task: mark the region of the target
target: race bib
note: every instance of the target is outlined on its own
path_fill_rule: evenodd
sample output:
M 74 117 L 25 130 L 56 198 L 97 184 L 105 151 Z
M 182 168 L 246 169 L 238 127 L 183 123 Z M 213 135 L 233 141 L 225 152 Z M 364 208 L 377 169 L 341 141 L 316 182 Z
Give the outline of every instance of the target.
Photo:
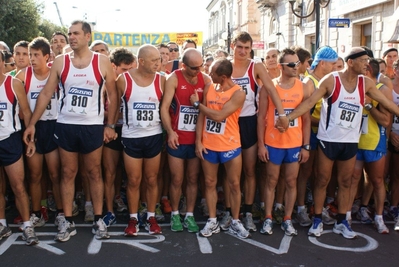
M 154 126 L 154 124 L 157 120 L 155 119 L 159 116 L 157 116 L 157 107 L 155 103 L 147 102 L 134 102 L 133 105 L 133 114 L 132 112 L 133 120 L 133 125 L 144 128 L 145 127 Z
M 178 130 L 185 131 L 193 132 L 195 131 L 198 115 L 198 110 L 191 106 L 182 106 L 184 105 L 180 106 L 180 111 L 178 123 Z
M 4 128 L 8 127 L 9 122 L 8 118 L 8 114 L 7 103 L 3 102 L 0 102 L 0 126 Z
M 392 130 L 399 131 L 399 117 L 395 115 L 393 115 L 393 117 Z
M 298 118 L 294 119 L 294 120 L 289 122 L 289 128 L 291 128 L 298 127 L 299 123 Z M 275 123 L 276 125 L 276 123 L 279 118 L 279 114 L 277 110 L 275 108 L 275 116 L 274 114 Z M 284 109 L 285 114 L 288 115 L 294 111 L 294 109 Z
M 362 119 L 362 123 L 361 134 L 367 134 L 368 132 L 368 116 L 367 114 L 363 114 Z
M 71 87 L 68 92 L 67 99 L 67 111 L 71 113 L 75 113 L 83 115 L 87 115 L 87 107 L 90 107 L 90 105 L 92 101 L 93 94 L 93 90 L 74 87 Z
M 225 130 L 226 124 L 227 119 L 226 119 L 221 122 L 217 122 L 206 117 L 206 132 L 214 134 L 224 134 Z
M 360 120 L 359 115 L 360 110 L 360 106 L 358 105 L 348 103 L 344 102 L 341 101 L 338 106 L 338 107 L 337 111 L 335 115 L 335 119 L 336 125 L 342 128 L 348 129 L 352 129 L 357 127 L 355 126 L 358 125 L 358 120 Z

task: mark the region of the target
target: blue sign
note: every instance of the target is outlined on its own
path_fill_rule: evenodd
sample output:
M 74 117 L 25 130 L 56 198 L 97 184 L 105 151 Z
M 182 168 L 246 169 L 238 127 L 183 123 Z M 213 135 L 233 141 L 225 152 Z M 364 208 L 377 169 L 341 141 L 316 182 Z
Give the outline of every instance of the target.
M 349 28 L 350 24 L 350 19 L 329 19 L 329 28 Z

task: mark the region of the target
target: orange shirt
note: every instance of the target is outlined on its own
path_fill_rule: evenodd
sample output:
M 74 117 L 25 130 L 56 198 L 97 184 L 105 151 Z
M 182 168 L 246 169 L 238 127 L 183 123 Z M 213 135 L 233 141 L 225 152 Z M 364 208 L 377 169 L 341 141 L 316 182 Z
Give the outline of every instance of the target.
M 241 111 L 241 107 L 221 122 L 217 122 L 205 116 L 202 138 L 203 145 L 208 149 L 220 152 L 227 151 L 241 147 L 238 120 Z M 215 87 L 212 83 L 206 96 L 206 107 L 216 110 L 221 110 L 226 102 L 230 100 L 235 91 L 241 90 L 241 86 L 237 85 L 226 91 L 216 91 Z
M 278 113 L 275 106 L 272 101 L 270 97 L 268 97 L 268 106 L 266 118 L 267 118 L 267 124 L 264 139 L 265 144 L 272 147 L 279 148 L 293 148 L 302 146 L 303 141 L 302 132 L 302 121 L 301 117 L 296 118 L 294 121 L 290 122 L 289 128 L 283 133 L 280 133 L 278 129 L 275 126 L 275 122 L 278 117 Z M 278 85 L 276 80 L 273 80 L 278 94 L 282 102 L 282 104 L 286 114 L 290 114 L 303 100 L 303 85 L 301 81 L 297 79 L 293 87 L 289 89 L 283 89 Z

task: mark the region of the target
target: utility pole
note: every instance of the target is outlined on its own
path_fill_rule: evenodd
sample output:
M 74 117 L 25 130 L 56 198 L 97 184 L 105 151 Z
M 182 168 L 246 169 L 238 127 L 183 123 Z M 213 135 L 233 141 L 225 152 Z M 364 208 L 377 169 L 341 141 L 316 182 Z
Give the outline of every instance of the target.
M 53 2 L 56 8 L 60 22 L 62 27 L 64 27 L 64 26 L 60 12 L 58 7 L 57 2 Z

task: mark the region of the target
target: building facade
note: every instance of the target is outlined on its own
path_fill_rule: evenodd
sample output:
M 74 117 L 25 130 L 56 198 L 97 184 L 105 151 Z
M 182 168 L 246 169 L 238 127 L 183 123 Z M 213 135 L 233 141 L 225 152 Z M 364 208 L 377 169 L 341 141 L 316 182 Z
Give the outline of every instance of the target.
M 317 48 L 317 40 L 319 46 L 329 45 L 335 49 L 340 56 L 344 56 L 353 46 L 369 46 L 374 52 L 375 57 L 381 57 L 383 52 L 390 47 L 398 47 L 399 39 L 399 0 L 214 0 L 209 3 L 207 9 L 209 13 L 209 26 L 208 37 L 204 46 L 204 51 L 210 51 L 220 48 L 224 48 L 228 23 L 231 25 L 231 36 L 240 31 L 246 31 L 250 33 L 255 41 L 253 47 L 256 56 L 263 57 L 266 49 L 271 48 L 281 49 L 294 45 L 299 45 L 307 48 L 314 54 Z M 316 31 L 320 31 L 316 40 Z

